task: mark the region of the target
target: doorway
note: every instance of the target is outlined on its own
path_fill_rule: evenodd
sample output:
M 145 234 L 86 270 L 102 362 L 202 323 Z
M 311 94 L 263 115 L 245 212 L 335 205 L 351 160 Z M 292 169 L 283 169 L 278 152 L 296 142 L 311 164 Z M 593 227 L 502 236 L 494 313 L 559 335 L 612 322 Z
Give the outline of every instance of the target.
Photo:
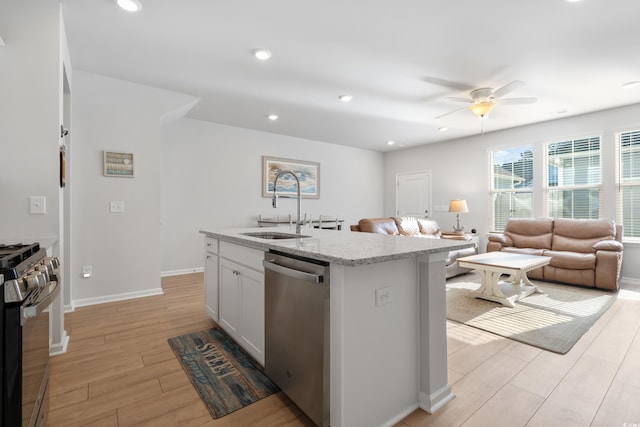
M 431 217 L 431 171 L 418 171 L 420 172 L 398 173 L 396 177 L 396 216 Z

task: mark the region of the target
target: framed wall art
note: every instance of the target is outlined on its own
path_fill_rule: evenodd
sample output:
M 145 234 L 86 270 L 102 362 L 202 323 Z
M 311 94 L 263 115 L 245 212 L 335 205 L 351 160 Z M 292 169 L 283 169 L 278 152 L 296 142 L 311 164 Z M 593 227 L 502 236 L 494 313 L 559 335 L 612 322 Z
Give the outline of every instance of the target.
M 320 198 L 320 164 L 315 162 L 264 156 L 263 159 L 262 197 L 272 197 L 275 178 L 282 171 L 289 171 L 295 174 L 300 182 L 301 198 Z M 297 184 L 296 179 L 289 174 L 282 174 L 278 180 L 277 185 L 276 194 L 297 195 Z
M 111 177 L 134 177 L 134 172 L 133 153 L 127 153 L 104 151 L 104 176 Z

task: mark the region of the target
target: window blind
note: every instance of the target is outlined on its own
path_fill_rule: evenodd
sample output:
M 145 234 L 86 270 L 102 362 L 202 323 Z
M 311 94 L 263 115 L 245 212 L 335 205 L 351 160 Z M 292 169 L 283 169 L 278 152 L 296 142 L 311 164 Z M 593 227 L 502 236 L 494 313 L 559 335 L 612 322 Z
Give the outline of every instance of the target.
M 601 207 L 601 168 L 600 137 L 591 137 L 551 143 L 547 145 L 547 155 L 546 206 L 547 216 L 559 218 L 579 218 L 596 219 L 600 217 Z
M 617 155 L 618 159 L 617 188 L 618 188 L 616 212 L 618 217 L 617 221 L 623 224 L 623 233 L 625 237 L 640 238 L 640 130 L 618 133 Z
M 508 218 L 533 218 L 533 146 L 528 145 L 490 152 L 491 180 L 489 205 L 492 230 L 503 231 Z

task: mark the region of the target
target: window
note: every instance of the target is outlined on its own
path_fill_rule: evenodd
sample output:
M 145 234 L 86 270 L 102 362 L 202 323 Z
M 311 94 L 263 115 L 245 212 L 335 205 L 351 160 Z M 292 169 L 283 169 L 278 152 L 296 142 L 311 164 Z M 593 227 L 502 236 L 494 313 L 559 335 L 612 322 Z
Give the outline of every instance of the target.
M 575 218 L 598 219 L 601 211 L 601 170 L 600 137 L 591 137 L 547 144 L 547 165 L 546 206 L 547 216 L 558 218 Z
M 617 204 L 618 222 L 622 223 L 623 227 L 623 233 L 625 237 L 631 237 L 640 238 L 640 130 L 625 132 L 618 134 L 618 168 L 617 183 L 618 187 Z
M 533 146 L 523 146 L 502 150 L 492 151 L 490 154 L 491 172 L 490 208 L 492 212 L 492 229 L 496 231 L 503 231 L 508 218 L 533 218 Z

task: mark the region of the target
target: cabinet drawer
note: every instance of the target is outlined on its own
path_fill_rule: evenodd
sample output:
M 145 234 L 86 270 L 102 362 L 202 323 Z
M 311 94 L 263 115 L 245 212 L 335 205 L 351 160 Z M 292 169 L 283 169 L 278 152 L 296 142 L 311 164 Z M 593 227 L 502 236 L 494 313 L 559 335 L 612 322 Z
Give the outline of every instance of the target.
M 213 254 L 217 254 L 219 253 L 219 249 L 218 247 L 219 243 L 218 239 L 213 238 L 209 237 L 205 237 L 204 242 L 205 247 L 205 251 Z
M 262 264 L 264 256 L 264 251 L 243 246 L 224 241 L 220 241 L 220 256 L 260 272 L 264 271 Z

